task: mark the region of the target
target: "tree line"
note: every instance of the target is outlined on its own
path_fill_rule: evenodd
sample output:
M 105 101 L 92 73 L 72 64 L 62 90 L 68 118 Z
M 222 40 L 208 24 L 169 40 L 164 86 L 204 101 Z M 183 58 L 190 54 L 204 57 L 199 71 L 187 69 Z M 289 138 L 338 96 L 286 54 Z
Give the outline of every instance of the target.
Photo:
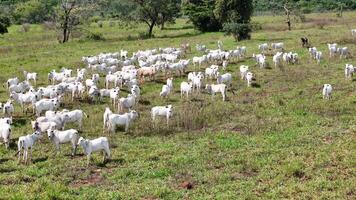
M 68 41 L 73 30 L 79 29 L 81 24 L 87 23 L 90 18 L 94 16 L 105 19 L 117 19 L 124 22 L 131 23 L 142 23 L 147 25 L 147 37 L 153 37 L 153 31 L 156 26 L 164 30 L 166 24 L 175 22 L 176 19 L 183 16 L 188 18 L 195 28 L 203 32 L 212 31 L 223 31 L 230 35 L 234 36 L 236 40 L 249 39 L 251 30 L 250 20 L 253 12 L 266 11 L 276 13 L 282 13 L 289 9 L 304 13 L 323 10 L 348 9 L 356 9 L 356 0 L 247 0 L 2 0 L 0 3 L 0 34 L 7 33 L 7 27 L 13 24 L 36 23 L 51 22 L 55 24 L 55 28 L 62 34 L 60 42 L 64 43 Z

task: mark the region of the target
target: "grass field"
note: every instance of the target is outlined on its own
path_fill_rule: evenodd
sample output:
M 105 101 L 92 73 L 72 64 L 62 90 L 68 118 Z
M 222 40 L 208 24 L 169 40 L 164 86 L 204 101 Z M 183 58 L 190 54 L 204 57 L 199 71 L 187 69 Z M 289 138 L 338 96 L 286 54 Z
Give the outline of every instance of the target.
M 10 151 L 0 145 L 0 199 L 282 199 L 356 199 L 356 142 L 356 79 L 344 80 L 344 63 L 355 63 L 356 37 L 352 38 L 350 30 L 356 27 L 356 12 L 350 12 L 337 19 L 334 14 L 307 14 L 307 22 L 294 24 L 294 30 L 289 32 L 283 30 L 285 25 L 282 17 L 263 16 L 252 19 L 262 25 L 262 30 L 252 33 L 252 40 L 237 43 L 220 33 L 200 33 L 182 20 L 162 31 L 156 30 L 154 39 L 139 40 L 139 34 L 147 27 L 140 27 L 126 30 L 119 26 L 110 26 L 107 22 L 102 29 L 92 23 L 90 30 L 102 33 L 106 41 L 94 41 L 77 39 L 65 44 L 58 44 L 55 33 L 38 25 L 32 25 L 29 32 L 19 32 L 20 26 L 11 26 L 9 34 L 0 37 L 0 83 L 5 82 L 8 78 L 16 76 L 22 77 L 22 70 L 40 72 L 40 85 L 47 85 L 47 73 L 52 69 L 84 67 L 80 57 L 87 55 L 95 55 L 101 52 L 113 52 L 125 49 L 131 52 L 141 49 L 178 46 L 187 41 L 193 46 L 197 43 L 204 43 L 210 48 L 216 48 L 216 40 L 223 40 L 225 49 L 233 49 L 238 45 L 247 45 L 249 57 L 257 50 L 257 45 L 264 42 L 284 41 L 288 51 L 298 52 L 302 63 L 292 66 L 285 66 L 281 69 L 259 69 L 251 58 L 229 65 L 228 70 L 234 75 L 233 92 L 228 92 L 228 102 L 222 102 L 219 94 L 213 101 L 207 93 L 195 95 L 188 100 L 180 100 L 179 83 L 187 78 L 175 78 L 175 92 L 167 101 L 158 97 L 163 81 L 163 76 L 159 76 L 157 82 L 146 82 L 142 87 L 142 98 L 136 109 L 141 115 L 127 133 L 121 131 L 109 136 L 113 159 L 105 165 L 101 165 L 101 154 L 94 154 L 91 167 L 86 168 L 86 161 L 81 149 L 76 157 L 70 158 L 70 145 L 63 145 L 61 155 L 55 156 L 54 146 L 44 136 L 35 147 L 33 153 L 33 164 L 26 166 L 18 163 L 14 155 L 17 149 L 16 142 L 19 136 L 31 133 L 30 122 L 35 116 L 24 116 L 17 105 Z M 84 101 L 66 102 L 64 108 L 72 109 L 81 108 L 90 116 L 84 123 L 83 137 L 90 138 L 106 135 L 102 133 L 102 115 L 109 102 L 90 104 Z M 176 112 L 169 129 L 162 120 L 155 128 L 150 123 L 150 108 L 154 106 L 172 104 Z M 325 58 L 320 65 L 310 60 L 307 50 L 301 48 L 299 40 L 301 36 L 308 36 L 313 45 L 323 52 Z M 327 44 L 332 42 L 350 48 L 354 57 L 344 60 L 328 58 Z M 249 88 L 238 78 L 238 67 L 243 64 L 249 65 L 257 79 L 256 87 Z M 334 90 L 333 97 L 330 101 L 322 100 L 321 89 L 324 83 L 332 83 Z M 9 98 L 6 89 L 0 87 L 0 99 L 3 103 Z M 199 54 L 194 49 L 188 58 Z M 126 96 L 127 91 L 123 91 L 121 96 Z M 270 55 L 267 60 L 272 64 Z

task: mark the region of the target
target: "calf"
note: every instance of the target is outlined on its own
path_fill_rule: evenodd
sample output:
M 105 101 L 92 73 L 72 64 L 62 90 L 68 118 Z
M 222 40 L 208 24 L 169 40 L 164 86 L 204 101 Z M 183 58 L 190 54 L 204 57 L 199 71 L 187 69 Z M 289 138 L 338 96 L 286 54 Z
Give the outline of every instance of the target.
M 79 139 L 78 132 L 77 130 L 71 129 L 65 131 L 61 131 L 57 130 L 51 128 L 47 130 L 47 134 L 50 141 L 51 141 L 55 144 L 57 151 L 58 154 L 60 150 L 60 144 L 69 143 L 73 144 L 72 145 L 72 154 L 70 155 L 74 156 L 76 152 L 78 139 Z
M 180 86 L 181 96 L 181 98 L 183 98 L 183 94 L 186 94 L 187 98 L 189 98 L 189 93 L 191 93 L 193 88 L 193 86 L 191 82 L 190 83 L 184 82 L 182 82 Z
M 322 93 L 324 99 L 331 99 L 332 87 L 330 84 L 324 84 L 323 88 Z
M 34 132 L 34 133 L 24 136 L 19 137 L 18 144 L 18 150 L 16 154 L 17 155 L 18 153 L 18 158 L 19 164 L 21 161 L 21 152 L 23 149 L 23 162 L 24 160 L 25 164 L 28 164 L 28 160 L 30 160 L 31 163 L 32 151 L 32 149 L 36 141 L 41 137 L 41 133 L 37 131 Z
M 107 161 L 106 160 L 106 158 L 110 158 L 110 152 L 108 139 L 106 137 L 102 137 L 92 140 L 85 139 L 82 137 L 80 137 L 78 141 L 78 145 L 82 146 L 85 154 L 87 155 L 87 166 L 89 166 L 90 159 L 93 152 L 101 151 L 104 153 L 103 162 Z

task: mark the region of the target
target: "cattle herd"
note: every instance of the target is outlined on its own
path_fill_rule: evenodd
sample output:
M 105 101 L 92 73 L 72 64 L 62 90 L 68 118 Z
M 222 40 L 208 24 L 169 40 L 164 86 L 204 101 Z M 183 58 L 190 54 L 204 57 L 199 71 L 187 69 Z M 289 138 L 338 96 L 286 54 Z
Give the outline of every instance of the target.
M 211 50 L 202 44 L 196 44 L 196 50 L 205 55 L 186 60 L 182 59 L 188 53 L 192 52 L 190 44 L 182 44 L 180 48 L 161 48 L 134 52 L 131 57 L 125 50 L 114 53 L 102 53 L 96 56 L 83 57 L 82 60 L 87 67 L 74 70 L 65 68 L 60 71 L 53 70 L 48 73 L 48 86 L 36 88 L 38 73 L 24 71 L 24 82 L 17 77 L 8 79 L 5 84 L 9 93 L 9 100 L 5 103 L 0 103 L 0 107 L 3 111 L 4 117 L 0 119 L 0 136 L 8 149 L 12 131 L 12 117 L 14 113 L 13 101 L 20 105 L 24 114 L 31 108 L 37 119 L 31 122 L 34 133 L 18 138 L 18 153 L 19 162 L 23 159 L 26 165 L 31 159 L 31 153 L 36 141 L 46 133 L 50 141 L 54 143 L 58 152 L 61 144 L 70 143 L 72 147 L 72 156 L 76 153 L 77 146 L 81 146 L 88 159 L 87 164 L 89 165 L 91 152 L 103 151 L 105 160 L 110 157 L 109 141 L 106 136 L 91 140 L 80 137 L 78 131 L 83 129 L 83 120 L 88 116 L 81 110 L 58 110 L 60 106 L 64 104 L 64 97 L 68 96 L 73 101 L 86 97 L 91 101 L 101 101 L 105 98 L 111 99 L 111 106 L 107 106 L 103 114 L 103 131 L 114 133 L 117 126 L 124 126 L 126 132 L 139 115 L 134 109 L 140 98 L 141 92 L 140 88 L 148 78 L 153 81 L 160 74 L 165 77 L 166 82 L 161 91 L 157 91 L 162 98 L 167 98 L 172 95 L 174 77 L 184 75 L 187 68 L 191 63 L 194 71 L 187 74 L 187 80 L 180 83 L 181 98 L 189 98 L 189 94 L 202 92 L 204 88 L 207 93 L 213 96 L 219 92 L 225 102 L 227 92 L 232 86 L 233 74 L 224 72 L 228 64 L 243 59 L 247 58 L 247 48 L 243 46 L 229 51 L 224 50 L 223 43 L 218 41 L 216 50 Z M 276 68 L 282 65 L 289 65 L 298 64 L 299 60 L 298 54 L 294 52 L 286 52 L 284 43 L 268 43 L 258 45 L 259 53 L 251 55 L 261 69 L 267 67 L 267 52 L 273 52 L 272 62 Z M 159 117 L 165 118 L 168 127 L 175 108 L 171 105 L 163 105 L 151 108 L 151 115 L 153 122 Z M 337 56 L 341 59 L 347 58 L 350 54 L 348 47 L 340 47 L 336 44 L 328 44 L 329 58 Z M 302 37 L 302 46 L 308 48 L 310 58 L 320 63 L 323 57 L 321 52 L 315 47 L 310 47 L 308 38 Z M 249 66 L 241 65 L 239 69 L 239 77 L 246 82 L 249 88 L 255 80 L 254 75 L 250 70 Z M 323 99 L 331 99 L 332 88 L 331 84 L 324 84 L 322 91 Z M 345 64 L 345 78 L 350 80 L 355 69 L 352 64 Z M 65 128 L 67 123 L 74 123 L 78 126 L 78 130 Z M 119 97 L 123 88 L 128 88 L 129 94 L 125 97 Z M 103 80 L 106 88 L 100 88 L 98 83 Z M 356 36 L 356 30 L 352 30 L 352 34 Z M 206 71 L 198 71 L 203 67 Z

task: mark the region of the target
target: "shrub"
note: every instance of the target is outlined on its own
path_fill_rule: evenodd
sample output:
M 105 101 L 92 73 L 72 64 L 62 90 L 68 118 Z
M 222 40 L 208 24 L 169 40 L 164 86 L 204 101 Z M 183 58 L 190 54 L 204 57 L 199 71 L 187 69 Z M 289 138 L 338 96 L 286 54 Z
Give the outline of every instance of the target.
M 104 22 L 100 21 L 98 22 L 97 23 L 98 27 L 101 28 L 103 27 L 103 23 Z
M 21 25 L 20 31 L 23 32 L 29 32 L 30 28 L 30 24 L 26 23 L 25 23 Z
M 105 38 L 104 38 L 102 33 L 96 32 L 88 32 L 85 37 L 86 37 L 86 39 L 98 41 L 101 40 L 105 40 Z
M 0 16 L 0 34 L 8 33 L 8 29 L 7 28 L 11 25 L 10 20 L 7 16 Z
M 237 41 L 245 40 L 249 40 L 251 37 L 250 33 L 252 32 L 250 24 L 229 23 L 226 23 L 225 25 L 224 23 L 223 31 L 224 31 L 226 35 L 232 35 L 235 39 Z

